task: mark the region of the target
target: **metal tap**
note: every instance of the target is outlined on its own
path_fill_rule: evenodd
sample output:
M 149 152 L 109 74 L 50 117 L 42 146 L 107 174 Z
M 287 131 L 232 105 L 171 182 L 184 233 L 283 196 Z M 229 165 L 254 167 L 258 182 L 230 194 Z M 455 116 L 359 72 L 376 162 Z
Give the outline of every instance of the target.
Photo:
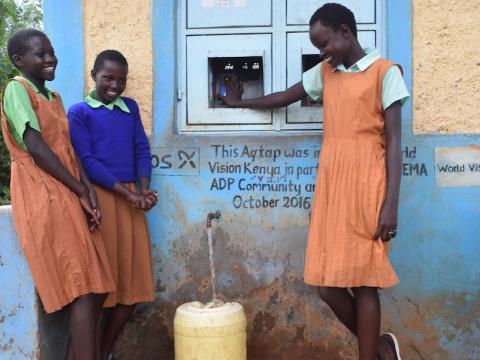
M 207 218 L 207 228 L 210 228 L 211 226 L 211 220 L 213 219 L 217 219 L 217 220 L 221 217 L 221 213 L 218 209 L 216 212 L 212 213 L 208 213 Z

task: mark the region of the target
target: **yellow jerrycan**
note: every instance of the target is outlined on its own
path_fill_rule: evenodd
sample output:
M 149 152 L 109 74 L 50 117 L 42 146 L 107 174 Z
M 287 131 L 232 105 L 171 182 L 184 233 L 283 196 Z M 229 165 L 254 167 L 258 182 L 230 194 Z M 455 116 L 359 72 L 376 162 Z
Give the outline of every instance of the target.
M 242 306 L 237 303 L 224 303 L 217 300 L 206 305 L 199 302 L 192 302 L 183 304 L 177 308 L 174 320 L 174 336 L 175 360 L 246 360 L 247 356 L 246 345 L 246 318 Z

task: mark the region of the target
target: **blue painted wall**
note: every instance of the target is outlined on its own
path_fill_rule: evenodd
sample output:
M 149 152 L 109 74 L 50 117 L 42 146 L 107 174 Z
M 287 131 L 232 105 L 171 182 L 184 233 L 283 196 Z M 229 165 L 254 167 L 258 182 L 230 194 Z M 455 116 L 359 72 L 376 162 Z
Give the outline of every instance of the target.
M 37 308 L 35 288 L 27 265 L 25 261 L 16 235 L 10 206 L 1 206 L 0 211 L 0 232 L 1 236 L 0 257 L 0 301 L 0 359 L 8 360 L 33 359 L 37 348 L 37 331 L 38 327 L 36 314 Z
M 115 350 L 118 359 L 172 357 L 172 320 L 176 306 L 192 299 L 207 301 L 210 293 L 205 230 L 205 220 L 208 212 L 219 209 L 223 218 L 214 225 L 216 264 L 218 272 L 217 287 L 221 297 L 242 303 L 248 315 L 249 358 L 309 358 L 355 358 L 355 340 L 335 319 L 327 307 L 321 303 L 314 289 L 304 285 L 302 279 L 305 244 L 309 219 L 309 209 L 277 207 L 273 209 L 236 209 L 232 202 L 233 195 L 280 197 L 277 193 L 211 190 L 213 175 L 208 166 L 208 162 L 225 161 L 215 153 L 216 145 L 239 147 L 278 149 L 282 152 L 294 149 L 308 150 L 310 154 L 321 145 L 321 136 L 249 136 L 239 133 L 226 136 L 177 135 L 175 130 L 176 48 L 176 1 L 154 1 L 152 19 L 154 51 L 154 123 L 151 143 L 154 155 L 171 155 L 178 162 L 178 150 L 195 151 L 195 162 L 200 165 L 186 176 L 179 171 L 155 168 L 152 185 L 161 195 L 160 205 L 148 214 L 152 238 L 157 297 L 154 303 L 140 306 Z M 391 258 L 401 280 L 396 288 L 382 291 L 383 327 L 399 334 L 405 359 L 480 359 L 479 330 L 480 264 L 475 260 L 480 251 L 480 204 L 478 188 L 438 188 L 435 184 L 434 151 L 437 146 L 463 146 L 478 144 L 479 136 L 413 135 L 412 130 L 412 111 L 410 101 L 403 109 L 403 143 L 410 150 L 416 149 L 415 158 L 405 156 L 405 170 L 402 182 L 399 233 L 392 246 Z M 60 61 L 54 88 L 61 93 L 67 107 L 83 97 L 83 58 L 82 1 L 44 0 L 45 27 L 57 51 Z M 388 1 L 388 56 L 402 65 L 408 86 L 412 85 L 412 10 L 410 1 Z M 287 160 L 294 167 L 316 166 L 317 158 L 310 157 Z M 304 185 L 314 182 L 314 176 L 302 176 L 298 182 Z M 409 172 L 416 165 L 425 167 L 426 173 Z M 255 165 L 273 165 L 270 159 L 257 160 Z M 236 174 L 231 177 L 236 181 L 245 176 Z
M 44 18 L 44 29 L 51 41 L 59 61 L 57 66 L 56 77 L 50 86 L 61 94 L 66 109 L 83 98 L 84 88 L 84 63 L 83 30 L 83 0 L 55 1 L 47 0 L 42 3 Z

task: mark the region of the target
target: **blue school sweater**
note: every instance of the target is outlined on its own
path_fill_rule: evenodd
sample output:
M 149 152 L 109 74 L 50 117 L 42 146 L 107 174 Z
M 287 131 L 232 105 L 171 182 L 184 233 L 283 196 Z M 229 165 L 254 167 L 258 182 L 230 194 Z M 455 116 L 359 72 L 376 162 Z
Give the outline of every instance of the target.
M 123 110 L 115 105 L 111 110 L 105 106 L 93 107 L 86 102 L 77 103 L 69 109 L 68 114 L 71 140 L 88 176 L 92 182 L 108 189 L 112 189 L 115 183 L 130 183 L 151 175 L 151 157 L 149 145 L 141 120 L 137 103 L 132 99 L 125 97 L 121 97 L 129 112 Z

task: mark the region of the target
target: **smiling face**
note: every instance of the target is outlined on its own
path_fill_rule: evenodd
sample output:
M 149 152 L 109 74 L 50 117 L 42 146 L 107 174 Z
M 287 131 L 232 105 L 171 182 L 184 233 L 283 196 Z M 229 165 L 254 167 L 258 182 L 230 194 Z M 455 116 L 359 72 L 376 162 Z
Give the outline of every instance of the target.
M 342 25 L 336 30 L 330 27 L 324 25 L 319 21 L 311 26 L 309 31 L 310 39 L 313 45 L 320 50 L 320 54 L 334 67 L 344 62 L 344 60 L 350 53 L 352 45 L 352 34 L 347 25 Z
M 105 104 L 109 104 L 124 92 L 126 85 L 128 71 L 128 67 L 123 64 L 110 60 L 104 60 L 100 70 L 96 71 L 92 70 L 92 77 L 96 85 L 95 94 L 95 98 Z
M 26 42 L 26 50 L 23 55 L 15 54 L 13 56 L 13 61 L 16 66 L 26 78 L 37 84 L 43 84 L 45 80 L 50 81 L 55 78 L 55 71 L 58 61 L 54 53 L 54 50 L 48 38 L 41 36 L 36 36 L 29 38 Z

